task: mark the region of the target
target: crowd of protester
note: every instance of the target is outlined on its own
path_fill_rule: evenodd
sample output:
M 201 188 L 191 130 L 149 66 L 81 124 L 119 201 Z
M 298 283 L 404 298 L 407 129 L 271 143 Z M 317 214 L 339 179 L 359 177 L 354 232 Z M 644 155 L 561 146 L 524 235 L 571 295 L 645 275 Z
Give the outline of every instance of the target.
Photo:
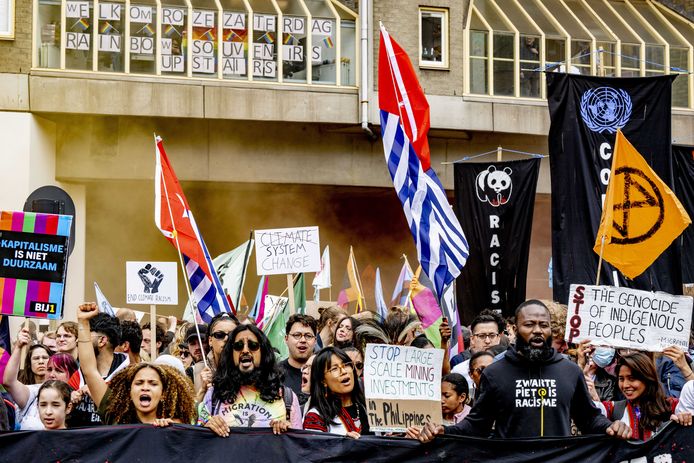
M 250 317 L 221 313 L 206 324 L 179 323 L 173 316 L 139 326 L 132 310 L 120 309 L 116 318 L 100 312 L 95 303 L 85 303 L 78 308 L 77 321 L 64 321 L 55 332 L 39 334 L 32 323 L 25 323 L 17 335 L 4 373 L 0 417 L 1 430 L 53 430 L 105 424 L 149 424 L 160 427 L 176 423 L 202 425 L 221 437 L 229 436 L 236 427 L 265 427 L 277 434 L 296 428 L 357 438 L 370 432 L 363 384 L 364 354 L 367 343 L 406 345 L 423 349 L 444 348 L 447 354 L 451 331 L 445 318 L 439 329 L 442 344 L 436 347 L 424 336 L 421 321 L 407 308 L 393 306 L 385 320 L 377 320 L 371 311 L 350 315 L 337 306 L 320 308 L 318 318 L 302 314 L 291 315 L 286 324 L 287 359 L 279 359 L 279 351 Z M 514 316 L 507 319 L 485 309 L 462 332 L 465 350 L 443 361 L 441 388 L 442 423 L 430 422 L 399 435 L 427 442 L 442 434 L 505 438 L 569 436 L 579 434 L 606 434 L 624 439 L 648 440 L 671 420 L 689 427 L 694 409 L 694 375 L 690 353 L 673 347 L 654 353 L 598 346 L 586 341 L 574 346 L 563 341 L 567 307 L 548 301 L 528 300 L 518 307 Z M 155 358 L 150 358 L 153 332 L 156 337 Z

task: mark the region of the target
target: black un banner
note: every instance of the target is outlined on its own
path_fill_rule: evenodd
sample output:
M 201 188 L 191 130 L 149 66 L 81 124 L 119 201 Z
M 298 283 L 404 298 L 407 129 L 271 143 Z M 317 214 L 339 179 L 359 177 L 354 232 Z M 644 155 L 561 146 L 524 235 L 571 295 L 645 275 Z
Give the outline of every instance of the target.
M 671 87 L 674 76 L 665 76 L 641 78 L 606 78 L 555 73 L 547 73 L 548 99 L 551 122 L 548 140 L 550 157 L 552 192 L 552 259 L 554 300 L 566 303 L 571 284 L 595 284 L 599 257 L 593 250 L 610 173 L 616 132 L 619 128 L 663 181 L 672 187 L 671 134 Z M 603 262 L 600 283 L 653 291 L 664 291 L 671 294 L 683 294 L 678 239 L 643 273 L 633 280 L 628 280 L 610 265 Z M 634 200 L 644 188 L 635 182 L 628 193 L 633 193 L 633 198 L 625 197 L 620 209 L 627 216 L 632 207 L 664 207 L 664 204 L 648 204 Z M 624 229 L 625 238 L 633 238 L 628 229 Z
M 483 309 L 499 310 L 504 317 L 512 316 L 516 307 L 525 300 L 528 259 L 536 188 L 540 165 L 540 158 L 488 163 L 458 163 L 454 164 L 455 211 L 465 232 L 470 248 L 469 257 L 457 280 L 457 302 L 463 320 L 467 325 Z
M 672 145 L 674 165 L 675 186 L 674 190 L 678 198 L 690 217 L 694 217 L 694 146 Z M 688 284 L 694 284 L 694 259 L 690 258 L 694 255 L 694 226 L 690 225 L 682 234 L 682 255 L 690 257 L 682 259 L 682 275 L 683 283 Z
M 426 445 L 410 439 L 366 436 L 355 439 L 324 433 L 293 431 L 275 436 L 271 429 L 256 428 L 252 429 L 232 428 L 229 437 L 221 438 L 204 428 L 180 425 L 160 428 L 144 425 L 105 426 L 61 431 L 31 431 L 0 433 L 0 463 L 41 462 L 180 462 L 200 461 L 205 463 L 224 462 L 367 462 L 371 463 L 494 462 L 516 463 L 531 462 L 556 463 L 596 462 L 605 463 L 666 463 L 691 461 L 694 454 L 694 431 L 690 429 L 671 423 L 646 443 L 632 443 L 605 436 L 589 436 L 562 438 L 522 439 L 491 439 L 441 436 Z

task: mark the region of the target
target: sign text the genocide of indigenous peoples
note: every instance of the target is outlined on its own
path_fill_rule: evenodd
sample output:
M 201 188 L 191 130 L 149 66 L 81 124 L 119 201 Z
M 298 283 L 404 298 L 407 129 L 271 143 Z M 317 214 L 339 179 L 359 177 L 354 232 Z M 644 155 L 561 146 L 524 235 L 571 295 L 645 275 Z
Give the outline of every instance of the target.
M 73 216 L 25 212 L 11 212 L 1 211 L 0 216 L 0 314 L 39 318 L 62 319 L 62 310 L 65 278 L 67 271 L 67 262 L 69 251 L 69 236 Z
M 444 351 L 440 349 L 421 349 L 413 347 L 376 344 L 368 344 L 365 353 L 364 379 L 365 395 L 370 429 L 377 431 L 404 432 L 410 426 L 421 426 L 430 421 L 441 424 L 441 376 Z
M 317 226 L 309 227 L 262 230 L 255 231 L 257 275 L 271 275 L 310 272 L 317 272 L 321 269 L 320 255 L 319 230 Z
M 625 288 L 606 286 L 574 285 L 570 287 L 566 332 L 566 340 L 575 343 L 587 338 L 598 345 L 606 345 L 621 348 L 629 348 L 652 351 L 661 351 L 666 347 L 675 345 L 683 349 L 688 348 L 692 313 L 693 298 L 686 296 L 675 296 L 660 292 L 655 293 Z

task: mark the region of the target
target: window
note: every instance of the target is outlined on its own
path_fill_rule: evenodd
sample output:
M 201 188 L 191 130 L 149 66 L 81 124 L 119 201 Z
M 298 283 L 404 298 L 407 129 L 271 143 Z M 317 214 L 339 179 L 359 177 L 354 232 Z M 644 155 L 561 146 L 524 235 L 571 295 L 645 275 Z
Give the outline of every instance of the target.
M 433 68 L 448 68 L 448 11 L 444 9 L 426 8 L 420 8 L 419 12 L 420 34 L 420 67 Z

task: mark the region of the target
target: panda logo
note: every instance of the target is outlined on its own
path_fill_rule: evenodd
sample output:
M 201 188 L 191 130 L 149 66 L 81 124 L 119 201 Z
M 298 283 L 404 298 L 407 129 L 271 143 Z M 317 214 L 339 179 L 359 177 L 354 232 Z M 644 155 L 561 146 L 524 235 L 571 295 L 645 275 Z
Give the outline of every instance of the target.
M 479 200 L 483 202 L 487 202 L 494 207 L 498 207 L 506 203 L 510 200 L 512 191 L 512 181 L 511 177 L 512 169 L 506 166 L 502 171 L 497 170 L 495 166 L 491 165 L 485 170 L 479 173 L 476 179 L 476 193 Z

